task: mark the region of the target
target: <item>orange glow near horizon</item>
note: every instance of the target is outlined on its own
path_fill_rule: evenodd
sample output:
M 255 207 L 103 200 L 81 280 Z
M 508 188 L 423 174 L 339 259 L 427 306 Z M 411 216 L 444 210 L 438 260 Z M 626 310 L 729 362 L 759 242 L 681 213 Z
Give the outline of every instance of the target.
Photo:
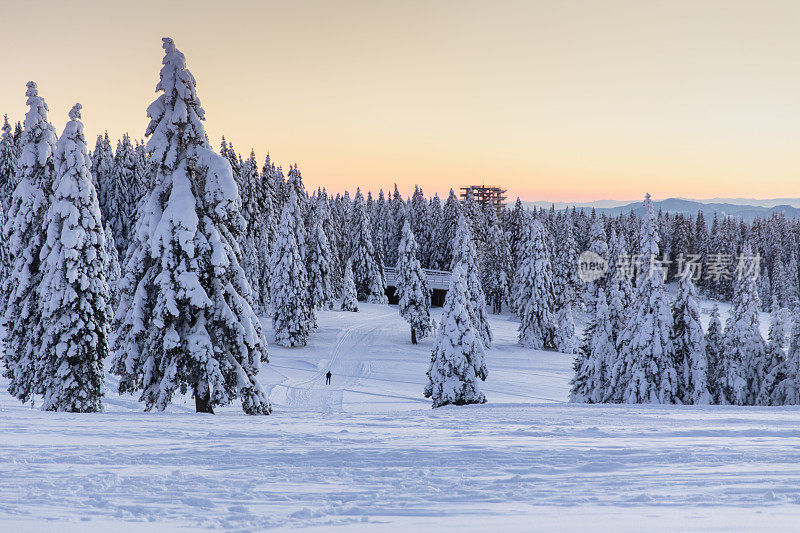
M 80 100 L 90 146 L 104 129 L 116 140 L 126 131 L 141 138 L 146 124 L 145 108 L 153 99 L 162 57 L 161 36 L 172 36 L 198 82 L 198 92 L 207 114 L 206 129 L 216 148 L 223 133 L 246 158 L 252 146 L 261 162 L 267 152 L 285 168 L 297 161 L 309 190 L 323 185 L 330 191 L 391 189 L 395 181 L 405 196 L 419 183 L 427 194 L 445 196 L 451 187 L 484 182 L 507 187 L 511 200 L 584 201 L 599 199 L 639 200 L 647 190 L 655 197 L 800 197 L 800 2 L 609 0 L 385 2 L 227 2 L 190 1 L 119 3 L 77 0 L 68 3 L 0 0 L 5 45 L 1 47 L 0 112 L 20 121 L 25 113 L 25 82 L 35 80 L 50 107 L 50 118 L 60 133 L 71 105 Z

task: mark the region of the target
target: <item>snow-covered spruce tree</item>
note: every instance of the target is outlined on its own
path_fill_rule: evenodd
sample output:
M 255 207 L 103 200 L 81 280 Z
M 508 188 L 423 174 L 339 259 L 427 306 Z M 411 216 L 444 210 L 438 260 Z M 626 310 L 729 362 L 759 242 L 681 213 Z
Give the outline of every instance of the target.
M 571 214 L 568 210 L 564 217 L 560 237 L 554 250 L 553 266 L 553 282 L 556 308 L 562 308 L 568 305 L 580 307 L 581 303 L 580 295 L 578 290 L 582 284 L 578 276 L 578 249 L 573 230 L 573 222 Z
M 576 373 L 571 382 L 570 401 L 578 403 L 602 403 L 609 400 L 609 373 L 611 366 L 615 363 L 617 354 L 612 327 L 612 322 L 605 294 L 602 288 L 598 292 L 595 315 L 586 331 L 582 350 L 576 358 L 573 367 Z
M 463 214 L 459 214 L 454 241 L 452 245 L 453 261 L 451 271 L 457 264 L 461 264 L 465 274 L 469 295 L 469 306 L 468 311 L 473 321 L 473 325 L 483 343 L 485 349 L 491 349 L 493 340 L 486 310 L 486 300 L 480 280 L 480 269 L 476 251 L 472 239 L 470 227 Z
M 43 395 L 43 410 L 93 413 L 102 410 L 103 362 L 108 353 L 109 318 L 107 314 L 109 291 L 105 276 L 107 261 L 104 234 L 98 200 L 89 169 L 90 162 L 81 120 L 81 104 L 76 104 L 69 113 L 70 120 L 57 144 L 55 158 L 56 179 L 53 188 L 52 202 L 45 216 L 46 239 L 41 253 L 43 276 L 38 288 L 43 327 L 40 352 L 36 364 L 37 392 Z
M 213 412 L 213 408 L 239 398 L 246 414 L 268 414 L 272 411 L 267 396 L 256 378 L 261 362 L 267 360 L 266 340 L 260 323 L 249 302 L 250 289 L 241 267 L 237 239 L 245 227 L 240 211 L 241 202 L 229 163 L 210 149 L 203 124 L 205 114 L 195 90 L 195 79 L 186 67 L 185 58 L 170 38 L 163 38 L 165 55 L 156 90 L 162 92 L 146 111 L 151 120 L 146 130 L 152 190 L 142 204 L 125 269 L 117 321 L 118 331 L 111 371 L 120 376 L 119 393 L 139 391 L 147 409 L 165 410 L 176 391 L 193 391 L 197 412 Z
M 779 306 L 777 302 L 777 298 L 773 298 L 773 302 L 771 306 L 771 320 L 764 364 L 762 386 L 756 399 L 756 405 L 772 405 L 776 389 L 781 382 L 786 378 L 787 364 L 785 345 L 788 332 L 789 311 Z
M 716 303 L 712 308 L 705 336 L 705 349 L 707 361 L 707 368 L 708 386 L 711 397 L 711 402 L 715 404 L 722 404 L 726 403 L 724 397 L 724 385 L 725 381 L 722 349 L 723 343 L 723 330 L 719 315 L 719 310 Z
M 248 227 L 239 239 L 239 245 L 243 255 L 242 265 L 253 292 L 253 304 L 257 311 L 263 312 L 267 309 L 269 289 L 269 252 L 275 232 L 272 226 L 273 220 L 271 199 L 260 174 L 254 151 L 251 150 L 250 156 L 245 162 L 241 170 L 241 179 L 247 189 L 239 192 L 242 196 L 242 213 Z
M 125 134 L 122 140 L 118 142 L 111 175 L 106 192 L 106 206 L 108 218 L 104 220 L 114 233 L 116 245 L 121 256 L 125 255 L 132 232 L 133 234 L 138 199 L 136 195 L 135 170 L 135 153 L 129 135 Z
M 723 339 L 724 395 L 726 403 L 734 405 L 753 405 L 760 392 L 765 354 L 765 344 L 759 329 L 759 316 L 760 304 L 755 277 L 743 275 L 734 281 L 734 296 Z M 745 250 L 745 255 L 750 254 Z
M 135 144 L 134 153 L 134 189 L 133 194 L 135 209 L 133 213 L 135 217 L 138 212 L 138 208 L 143 199 L 148 195 L 151 190 L 150 176 L 145 143 L 137 140 Z M 132 221 L 131 236 L 135 230 L 135 221 Z
M 113 179 L 114 155 L 107 130 L 102 136 L 99 135 L 96 141 L 94 150 L 91 154 L 92 163 L 91 170 L 94 184 L 98 194 L 103 220 L 110 220 L 108 208 L 108 195 Z
M 511 266 L 511 257 L 510 246 L 497 217 L 494 209 L 488 210 L 487 222 L 488 226 L 486 259 L 483 266 L 483 285 L 488 303 L 494 314 L 499 314 L 502 310 L 502 306 L 509 298 Z
M 358 304 L 357 293 L 352 270 L 352 263 L 349 259 L 345 265 L 344 272 L 342 294 L 342 302 L 340 308 L 343 311 L 358 312 Z
M 674 366 L 674 349 L 671 337 L 672 318 L 664 287 L 663 270 L 655 260 L 658 256 L 659 239 L 650 195 L 646 194 L 644 205 L 645 212 L 642 223 L 640 250 L 643 255 L 644 266 L 637 281 L 636 294 L 626 326 L 620 334 L 618 340 L 619 357 L 610 377 L 610 401 L 628 403 L 674 403 L 677 387 L 677 373 Z
M 678 390 L 677 399 L 684 404 L 693 404 L 706 405 L 712 402 L 708 386 L 708 368 L 704 337 L 697 300 L 696 290 L 691 278 L 691 271 L 687 268 L 681 276 L 679 283 L 679 292 L 672 309 L 673 322 L 672 329 L 672 339 L 678 376 Z
M 388 219 L 386 227 L 386 233 L 381 235 L 384 239 L 385 245 L 385 251 L 384 256 L 385 264 L 396 266 L 400 241 L 402 237 L 402 229 L 406 218 L 406 205 L 398 189 L 397 184 L 395 184 L 393 193 L 388 204 Z
M 331 261 L 333 255 L 323 225 L 323 221 L 315 214 L 308 233 L 308 256 L 306 261 L 307 267 L 309 296 L 311 305 L 315 310 L 332 309 L 333 305 L 332 268 Z M 311 210 L 316 214 L 316 209 Z
M 3 213 L 7 213 L 10 207 L 14 189 L 17 183 L 16 175 L 17 159 L 17 154 L 12 132 L 7 116 L 5 114 L 0 139 L 0 209 Z
M 446 270 L 452 267 L 455 262 L 453 259 L 453 250 L 459 219 L 462 213 L 461 205 L 454 191 L 451 188 L 449 196 L 443 208 L 441 217 L 438 217 L 438 223 L 434 235 L 437 241 L 433 249 L 431 261 L 434 269 L 442 270 Z
M 399 305 L 400 315 L 410 324 L 412 344 L 417 344 L 418 339 L 427 336 L 432 330 L 432 323 L 430 315 L 430 292 L 427 286 L 425 275 L 417 257 L 418 247 L 408 218 L 406 218 L 402 230 L 402 236 L 399 245 L 397 267 L 397 294 L 399 298 Z
M 363 196 L 358 189 L 354 201 L 350 226 L 351 232 L 350 236 L 352 269 L 357 290 L 358 300 L 373 303 L 384 304 L 388 302 L 385 292 L 385 283 L 382 273 L 382 267 L 376 260 L 376 254 L 373 244 L 370 220 L 366 211 L 366 207 Z
M 777 383 L 773 392 L 772 401 L 772 405 L 800 405 L 800 309 L 795 308 L 792 315 L 793 323 L 789 347 L 785 362 L 783 374 L 783 379 Z
M 6 336 L 3 348 L 5 367 L 4 376 L 9 379 L 9 393 L 23 402 L 31 400 L 36 386 L 35 363 L 42 337 L 41 307 L 38 298 L 38 288 L 42 279 L 43 266 L 40 255 L 45 241 L 44 219 L 51 201 L 52 188 L 55 175 L 54 156 L 56 145 L 56 132 L 47 119 L 48 107 L 43 98 L 39 96 L 36 83 L 28 82 L 26 95 L 29 108 L 25 118 L 18 163 L 18 175 L 20 180 L 14 191 L 7 221 L 3 230 L 3 239 L 7 246 L 6 250 L 11 259 L 11 265 L 3 286 L 2 297 L 5 303 L 5 319 Z
M 533 220 L 531 224 L 530 235 L 515 278 L 518 291 L 517 299 L 518 303 L 517 313 L 521 322 L 519 328 L 519 344 L 534 349 L 555 349 L 555 323 L 553 313 L 554 299 L 550 255 L 547 243 L 546 231 L 539 220 Z
M 425 397 L 432 399 L 434 409 L 449 404 L 460 405 L 485 403 L 486 399 L 479 387 L 479 380 L 485 381 L 487 373 L 483 343 L 473 325 L 473 320 L 469 312 L 469 292 L 467 275 L 462 264 L 458 263 L 453 270 L 440 325 L 437 331 L 435 346 L 432 352 L 430 366 L 427 373 L 428 381 L 424 391 Z
M 283 209 L 276 243 L 272 256 L 270 297 L 271 295 L 272 319 L 276 343 L 286 347 L 305 346 L 310 332 L 316 326 L 316 314 L 310 300 L 306 267 L 296 240 L 296 234 L 293 227 L 295 221 L 293 213 L 297 211 L 296 194 L 294 190 L 290 189 L 288 198 Z
M 2 229 L 5 225 L 6 215 L 10 207 L 14 190 L 17 183 L 16 173 L 17 159 L 16 147 L 11 129 L 7 116 L 4 116 L 4 121 L 0 138 L 0 236 L 2 236 Z M 10 257 L 8 251 L 8 245 L 5 238 L 0 238 L 0 294 L 2 294 L 2 287 L 10 268 Z M 0 323 L 2 323 L 5 303 L 0 297 Z
M 411 223 L 411 229 L 414 234 L 419 246 L 418 258 L 423 268 L 429 268 L 430 262 L 432 234 L 433 230 L 429 204 L 425 197 L 421 187 L 416 186 L 410 203 L 409 216 Z
M 566 304 L 557 311 L 555 317 L 555 331 L 554 344 L 556 351 L 567 354 L 576 354 L 579 350 L 579 342 L 575 332 L 575 326 L 572 308 L 572 304 Z
M 122 271 L 118 253 L 113 233 L 110 227 L 106 225 L 104 230 L 105 238 L 105 250 L 107 258 L 105 273 L 105 277 L 109 290 L 109 295 L 108 299 L 109 309 L 108 314 L 109 324 L 112 321 L 120 300 L 120 290 L 119 286 L 122 276 Z
M 608 262 L 609 257 L 609 247 L 604 226 L 603 218 L 598 218 L 594 220 L 590 230 L 589 251 L 593 252 Z M 586 284 L 585 299 L 587 306 L 592 310 L 594 303 L 598 288 L 605 287 L 606 282 L 606 278 L 604 277 L 598 280 L 592 281 Z

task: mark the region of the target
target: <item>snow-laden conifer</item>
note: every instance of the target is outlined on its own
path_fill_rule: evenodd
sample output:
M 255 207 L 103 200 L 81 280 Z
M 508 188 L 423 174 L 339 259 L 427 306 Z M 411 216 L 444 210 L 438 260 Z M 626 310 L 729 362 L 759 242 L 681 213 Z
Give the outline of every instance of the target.
M 331 260 L 333 256 L 328 239 L 323 226 L 323 221 L 316 215 L 316 209 L 311 210 L 315 213 L 308 234 L 308 244 L 307 271 L 308 276 L 310 304 L 315 310 L 332 309 L 334 294 L 332 283 L 332 269 Z
M 459 213 L 454 240 L 452 246 L 453 264 L 451 268 L 458 264 L 462 265 L 466 279 L 468 291 L 468 300 L 469 304 L 468 311 L 473 321 L 473 325 L 483 343 L 484 349 L 491 349 L 493 338 L 488 319 L 485 296 L 480 279 L 480 269 L 476 250 L 473 242 L 469 225 L 464 215 Z
M 25 118 L 18 163 L 19 181 L 14 191 L 3 235 L 11 261 L 10 269 L 3 285 L 2 297 L 5 302 L 4 376 L 9 379 L 9 393 L 24 402 L 30 400 L 36 386 L 35 363 L 42 337 L 41 308 L 38 296 L 38 289 L 42 279 L 43 264 L 40 256 L 45 240 L 44 218 L 51 202 L 52 189 L 55 176 L 54 159 L 56 144 L 56 132 L 47 119 L 48 107 L 43 98 L 39 96 L 36 83 L 28 82 L 26 95 L 29 108 Z
M 579 342 L 575 332 L 575 326 L 572 308 L 572 304 L 566 304 L 557 311 L 555 315 L 555 327 L 554 346 L 556 351 L 567 354 L 574 354 L 578 353 L 579 347 Z
M 105 190 L 107 217 L 104 221 L 114 233 L 115 242 L 121 256 L 126 254 L 131 235 L 134 229 L 138 199 L 137 194 L 137 185 L 135 181 L 135 159 L 136 155 L 129 137 L 126 133 L 117 145 L 110 177 Z
M 101 213 L 104 221 L 110 219 L 108 200 L 109 193 L 113 188 L 113 184 L 114 155 L 107 130 L 103 135 L 98 136 L 95 144 L 95 148 L 91 154 L 92 163 L 91 170 L 95 187 L 97 191 L 101 209 Z
M 595 315 L 585 333 L 583 348 L 575 360 L 573 366 L 575 373 L 571 383 L 570 401 L 578 403 L 600 403 L 609 401 L 609 372 L 616 359 L 617 355 L 612 327 L 612 322 L 605 294 L 602 288 L 598 290 Z
M 692 281 L 690 269 L 686 269 L 681 276 L 678 287 L 678 294 L 673 306 L 672 313 L 673 317 L 672 336 L 675 358 L 675 365 L 678 375 L 678 393 L 676 399 L 685 404 L 708 405 L 711 401 L 708 384 L 708 368 L 704 337 L 697 300 L 696 290 Z
M 412 344 L 417 344 L 417 340 L 428 335 L 432 330 L 432 323 L 430 315 L 430 292 L 420 262 L 417 257 L 418 249 L 415 237 L 411 229 L 410 220 L 406 218 L 402 230 L 402 237 L 399 245 L 397 267 L 397 292 L 400 314 L 410 324 Z
M 553 312 L 554 299 L 551 262 L 546 231 L 540 221 L 532 220 L 529 236 L 515 279 L 518 290 L 517 299 L 518 303 L 517 312 L 521 322 L 519 328 L 519 344 L 534 349 L 551 349 L 555 347 L 555 318 Z
M 508 240 L 493 209 L 489 209 L 487 219 L 488 230 L 486 258 L 483 269 L 483 285 L 487 300 L 494 314 L 499 314 L 502 310 L 502 304 L 508 300 L 510 292 L 510 278 L 513 274 L 511 270 L 511 253 Z
M 725 380 L 722 349 L 723 345 L 723 330 L 721 321 L 719 315 L 719 307 L 715 304 L 712 308 L 705 336 L 705 350 L 707 361 L 707 374 L 709 386 L 709 391 L 711 395 L 711 402 L 715 404 L 726 403 L 724 397 L 724 388 Z
M 723 344 L 723 354 L 724 380 L 723 389 L 726 402 L 733 405 L 754 405 L 762 384 L 759 370 L 763 368 L 765 353 L 765 344 L 759 329 L 759 312 L 761 306 L 755 276 L 749 275 L 739 275 L 734 283 L 734 296 L 725 329 Z M 750 254 L 746 250 L 745 255 Z
M 789 349 L 787 353 L 783 374 L 783 379 L 776 384 L 772 397 L 772 401 L 773 405 L 800 405 L 800 309 L 795 308 L 792 315 L 793 323 L 790 338 Z
M 54 183 L 52 203 L 45 216 L 46 239 L 41 254 L 43 269 L 42 281 L 38 288 L 43 324 L 40 352 L 36 364 L 37 391 L 43 395 L 43 410 L 93 413 L 102 410 L 103 380 L 103 361 L 107 355 L 109 327 L 108 306 L 109 290 L 104 273 L 108 262 L 105 249 L 105 234 L 102 224 L 98 200 L 89 169 L 90 163 L 81 120 L 81 104 L 76 104 L 69 113 L 70 120 L 57 144 L 55 156 L 56 179 Z
M 659 249 L 659 239 L 650 195 L 646 194 L 644 204 L 645 212 L 642 224 L 640 249 L 643 257 L 643 267 L 638 279 L 635 297 L 627 323 L 618 339 L 619 356 L 610 378 L 610 399 L 617 402 L 634 403 L 674 403 L 677 387 L 677 373 L 674 366 L 674 349 L 671 337 L 672 317 L 664 289 L 664 272 L 656 261 Z
M 276 241 L 272 256 L 270 298 L 271 296 L 272 318 L 276 344 L 288 347 L 305 346 L 310 332 L 316 325 L 316 314 L 310 299 L 308 287 L 308 276 L 305 263 L 301 255 L 293 225 L 296 223 L 294 216 L 298 209 L 295 190 L 290 188 L 288 198 L 284 205 Z
M 428 381 L 424 391 L 425 397 L 432 399 L 434 409 L 448 404 L 459 405 L 485 403 L 486 399 L 479 386 L 479 380 L 485 381 L 487 374 L 483 344 L 478 333 L 473 326 L 473 320 L 469 312 L 469 292 L 467 275 L 462 264 L 458 262 L 453 269 L 440 325 L 437 331 L 435 346 L 432 352 L 430 366 L 427 373 Z
M 776 390 L 779 385 L 787 377 L 787 360 L 785 346 L 788 330 L 789 313 L 787 309 L 779 306 L 777 302 L 777 298 L 773 298 L 771 309 L 771 321 L 769 329 L 763 368 L 760 373 L 763 375 L 761 388 L 756 399 L 756 405 L 772 405 Z
M 355 197 L 351 216 L 350 231 L 351 253 L 350 258 L 359 301 L 384 304 L 388 302 L 385 292 L 385 283 L 382 271 L 382 266 L 378 262 L 372 239 L 371 223 L 366 208 L 363 196 L 359 189 Z
M 343 311 L 358 312 L 358 304 L 357 293 L 352 270 L 352 263 L 349 259 L 345 265 L 344 272 L 342 294 L 342 302 L 340 308 Z
M 7 115 L 5 115 L 0 138 L 0 209 L 3 213 L 7 213 L 11 203 L 13 192 L 17 183 L 16 173 L 17 163 L 17 154 L 12 132 Z
M 146 111 L 151 120 L 146 131 L 152 190 L 142 203 L 135 233 L 126 263 L 117 323 L 119 332 L 114 351 L 113 372 L 120 376 L 120 393 L 139 391 L 147 409 L 165 410 L 176 392 L 193 392 L 198 412 L 213 412 L 213 407 L 240 399 L 247 414 L 270 414 L 270 404 L 256 377 L 262 362 L 267 360 L 266 339 L 259 321 L 250 304 L 250 288 L 240 265 L 241 255 L 236 241 L 246 227 L 240 213 L 241 201 L 229 164 L 210 149 L 203 124 L 205 114 L 196 93 L 195 79 L 186 67 L 185 58 L 170 38 L 163 38 L 165 55 L 156 90 L 162 92 Z
M 582 285 L 578 275 L 578 249 L 574 235 L 573 220 L 569 210 L 565 215 L 557 244 L 554 249 L 552 265 L 553 271 L 553 284 L 556 308 L 562 308 L 568 305 L 572 307 L 576 306 L 580 307 L 582 301 L 578 290 Z
M 110 323 L 112 322 L 120 301 L 120 284 L 122 277 L 122 269 L 113 233 L 110 227 L 106 225 L 104 230 L 105 238 L 105 244 L 104 248 L 106 253 L 107 259 L 105 274 L 106 281 L 109 288 L 109 295 L 108 300 L 109 312 L 107 313 Z

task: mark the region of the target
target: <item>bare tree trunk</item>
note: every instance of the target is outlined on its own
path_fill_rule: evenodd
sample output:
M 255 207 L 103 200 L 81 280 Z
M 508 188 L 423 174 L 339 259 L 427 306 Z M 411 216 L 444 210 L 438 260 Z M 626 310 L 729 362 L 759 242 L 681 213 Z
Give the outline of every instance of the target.
M 412 327 L 411 330 L 411 338 L 412 344 L 417 344 L 417 337 L 415 328 Z
M 195 391 L 196 413 L 203 413 L 214 414 L 213 407 L 210 402 L 210 396 L 207 385 L 202 387 L 202 392 L 199 390 L 201 387 L 195 385 Z

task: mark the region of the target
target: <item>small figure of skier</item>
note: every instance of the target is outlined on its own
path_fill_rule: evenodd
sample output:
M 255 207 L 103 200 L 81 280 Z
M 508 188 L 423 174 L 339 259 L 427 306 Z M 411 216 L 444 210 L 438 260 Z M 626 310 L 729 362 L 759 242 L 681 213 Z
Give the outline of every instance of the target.
M 331 379 L 332 375 L 329 369 L 326 374 L 326 385 L 330 385 L 331 383 Z

